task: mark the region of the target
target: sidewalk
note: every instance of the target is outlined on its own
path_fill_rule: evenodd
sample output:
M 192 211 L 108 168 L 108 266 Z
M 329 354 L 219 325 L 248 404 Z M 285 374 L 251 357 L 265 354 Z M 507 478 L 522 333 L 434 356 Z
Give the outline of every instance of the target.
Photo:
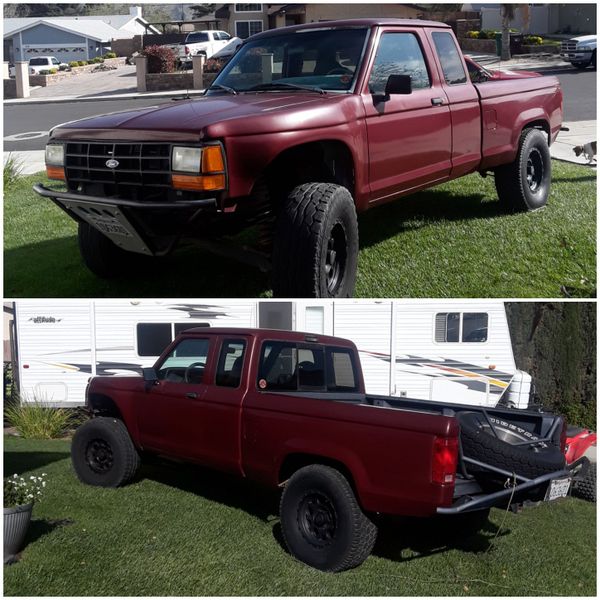
M 564 127 L 568 127 L 569 131 L 561 131 L 556 141 L 550 148 L 552 158 L 577 164 L 584 165 L 589 165 L 588 161 L 582 156 L 576 157 L 572 149 L 577 145 L 581 145 L 597 139 L 596 120 L 567 123 L 563 123 Z M 4 152 L 4 162 L 6 162 L 10 154 L 21 166 L 21 173 L 24 175 L 34 174 L 45 170 L 45 150 L 22 152 L 17 151 L 9 152 Z M 596 168 L 595 161 L 590 167 Z

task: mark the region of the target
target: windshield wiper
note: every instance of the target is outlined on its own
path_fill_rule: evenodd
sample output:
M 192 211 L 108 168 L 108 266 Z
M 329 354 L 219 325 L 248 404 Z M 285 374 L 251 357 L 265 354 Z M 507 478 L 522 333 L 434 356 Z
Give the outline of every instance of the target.
M 226 92 L 235 95 L 239 94 L 238 93 L 238 91 L 232 87 L 221 84 L 213 84 L 208 88 L 209 92 L 211 90 L 222 90 Z
M 308 86 L 290 83 L 282 82 L 272 82 L 260 84 L 244 90 L 242 91 L 266 91 L 270 89 L 294 89 L 315 92 L 321 94 L 326 94 L 326 91 L 316 86 Z

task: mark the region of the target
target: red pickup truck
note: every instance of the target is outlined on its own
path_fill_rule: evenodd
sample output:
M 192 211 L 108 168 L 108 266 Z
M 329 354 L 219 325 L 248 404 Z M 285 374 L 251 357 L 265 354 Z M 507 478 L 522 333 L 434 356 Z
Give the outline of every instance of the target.
M 441 515 L 461 522 L 461 536 L 482 525 L 491 507 L 561 497 L 567 494 L 571 477 L 561 448 L 565 443 L 564 419 L 547 413 L 497 408 L 492 409 L 366 394 L 357 349 L 352 342 L 338 338 L 279 330 L 194 328 L 181 333 L 156 362 L 140 376 L 94 377 L 89 383 L 85 402 L 94 416 L 76 431 L 72 445 L 72 459 L 77 476 L 86 484 L 117 487 L 132 480 L 144 456 L 159 455 L 192 462 L 234 474 L 268 486 L 283 488 L 280 506 L 281 525 L 285 542 L 292 555 L 319 570 L 338 571 L 359 565 L 369 556 L 376 538 L 378 513 L 415 516 Z
M 443 23 L 392 19 L 365 19 L 315 23 L 263 32 L 246 40 L 203 96 L 170 104 L 118 112 L 60 125 L 52 131 L 46 150 L 47 177 L 66 182 L 66 189 L 51 189 L 39 184 L 33 189 L 54 201 L 79 223 L 79 247 L 85 263 L 98 276 L 109 277 L 131 271 L 132 255 L 168 255 L 182 240 L 208 242 L 231 254 L 234 235 L 252 226 L 257 230 L 256 251 L 239 253 L 266 269 L 272 266 L 272 286 L 276 297 L 347 297 L 353 295 L 358 257 L 357 213 L 393 199 L 470 173 L 494 174 L 499 200 L 511 210 L 534 210 L 546 205 L 551 179 L 549 147 L 559 132 L 562 119 L 562 93 L 556 77 L 496 79 L 473 84 L 452 30 Z

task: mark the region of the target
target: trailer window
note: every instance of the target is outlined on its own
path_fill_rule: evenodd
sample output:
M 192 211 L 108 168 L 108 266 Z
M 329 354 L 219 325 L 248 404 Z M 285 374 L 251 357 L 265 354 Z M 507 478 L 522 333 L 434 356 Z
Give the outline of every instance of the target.
M 435 317 L 435 329 L 434 338 L 436 343 L 455 343 L 459 342 L 468 343 L 482 343 L 487 341 L 488 335 L 488 313 L 464 313 L 454 312 L 452 313 L 437 313 Z
M 246 344 L 245 340 L 239 339 L 233 340 L 225 340 L 222 345 L 218 365 L 215 382 L 219 386 L 237 388 L 240 384 Z
M 171 323 L 137 323 L 137 347 L 139 356 L 159 356 L 163 351 L 172 341 L 171 328 Z

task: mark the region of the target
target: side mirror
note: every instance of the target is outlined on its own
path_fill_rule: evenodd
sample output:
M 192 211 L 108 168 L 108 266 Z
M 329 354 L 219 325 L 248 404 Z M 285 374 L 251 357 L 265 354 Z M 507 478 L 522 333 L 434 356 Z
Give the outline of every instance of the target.
M 142 369 L 143 378 L 146 383 L 150 385 L 154 385 L 158 382 L 158 378 L 155 369 L 152 367 Z
M 404 95 L 412 93 L 412 88 L 411 77 L 408 75 L 390 75 L 387 81 L 385 91 L 385 95 L 389 96 L 393 94 L 402 94 Z

